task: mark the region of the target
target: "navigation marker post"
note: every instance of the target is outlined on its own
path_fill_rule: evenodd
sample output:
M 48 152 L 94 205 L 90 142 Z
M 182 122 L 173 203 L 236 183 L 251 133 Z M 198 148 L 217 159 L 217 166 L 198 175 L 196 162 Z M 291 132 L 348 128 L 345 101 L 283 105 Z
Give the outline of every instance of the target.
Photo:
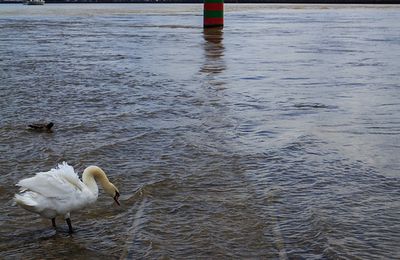
M 204 28 L 219 27 L 223 28 L 224 20 L 223 16 L 224 12 L 224 0 L 204 0 L 204 14 L 203 26 Z

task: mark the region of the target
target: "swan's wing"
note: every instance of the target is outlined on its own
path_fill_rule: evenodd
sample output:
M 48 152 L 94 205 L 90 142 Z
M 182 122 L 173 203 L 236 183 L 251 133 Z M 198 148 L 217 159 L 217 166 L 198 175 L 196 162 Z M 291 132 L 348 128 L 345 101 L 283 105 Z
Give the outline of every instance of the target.
M 84 190 L 83 183 L 79 179 L 73 168 L 64 162 L 63 164 L 59 164 L 58 167 L 47 172 L 41 172 L 30 178 L 23 179 L 17 183 L 17 186 L 20 186 L 22 191 L 29 190 L 40 194 L 46 197 L 65 197 L 80 191 Z
M 74 171 L 73 167 L 69 165 L 65 162 L 62 162 L 64 163 L 58 165 L 58 171 L 56 168 L 56 172 L 59 176 L 59 177 L 65 181 L 69 182 L 74 188 L 75 189 L 82 190 L 84 185 L 80 179 L 79 178 L 78 174 Z

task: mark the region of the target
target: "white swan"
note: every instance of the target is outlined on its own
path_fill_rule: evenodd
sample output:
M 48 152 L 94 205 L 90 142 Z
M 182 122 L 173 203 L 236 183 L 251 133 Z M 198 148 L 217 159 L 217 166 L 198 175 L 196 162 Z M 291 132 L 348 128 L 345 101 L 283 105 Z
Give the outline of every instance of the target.
M 98 197 L 98 187 L 96 181 L 100 183 L 106 193 L 113 197 L 116 203 L 120 205 L 118 199 L 120 195 L 118 189 L 110 182 L 102 169 L 96 166 L 90 166 L 85 169 L 82 175 L 82 182 L 74 171 L 73 167 L 64 162 L 58 165 L 58 167 L 47 172 L 42 172 L 38 173 L 33 177 L 21 180 L 15 185 L 20 186 L 20 193 L 15 194 L 14 200 L 18 205 L 27 210 L 38 214 L 45 218 L 48 218 L 52 220 L 53 227 L 56 227 L 55 222 L 56 215 L 64 216 L 69 228 L 71 234 L 73 231 L 70 218 L 70 212 L 83 208 L 95 202 Z

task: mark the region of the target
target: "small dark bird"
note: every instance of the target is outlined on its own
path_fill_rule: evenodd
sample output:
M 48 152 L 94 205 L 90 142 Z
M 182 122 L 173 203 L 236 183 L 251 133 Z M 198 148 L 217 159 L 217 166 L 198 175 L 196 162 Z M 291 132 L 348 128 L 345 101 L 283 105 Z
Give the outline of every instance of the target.
M 51 123 L 39 123 L 27 125 L 32 129 L 37 131 L 41 131 L 52 132 L 51 128 L 54 126 L 54 123 L 50 122 Z

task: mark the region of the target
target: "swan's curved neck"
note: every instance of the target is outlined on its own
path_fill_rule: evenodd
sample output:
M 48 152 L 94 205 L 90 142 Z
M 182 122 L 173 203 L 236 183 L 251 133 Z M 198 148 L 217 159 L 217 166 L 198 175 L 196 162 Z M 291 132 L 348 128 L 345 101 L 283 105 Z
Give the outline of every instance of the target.
M 98 187 L 96 181 L 98 181 L 103 187 L 104 188 L 111 184 L 110 183 L 106 175 L 102 169 L 96 166 L 88 166 L 84 171 L 82 175 L 82 178 L 83 182 L 95 196 L 97 199 L 98 195 Z

